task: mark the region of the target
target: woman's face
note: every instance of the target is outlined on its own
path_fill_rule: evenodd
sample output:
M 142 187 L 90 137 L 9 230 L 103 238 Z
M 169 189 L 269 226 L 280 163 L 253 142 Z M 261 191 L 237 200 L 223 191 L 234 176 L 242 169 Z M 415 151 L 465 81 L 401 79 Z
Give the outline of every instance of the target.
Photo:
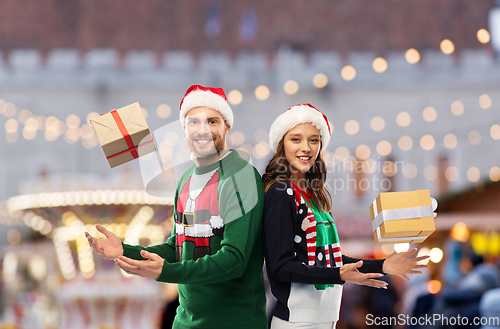
M 287 132 L 284 137 L 284 147 L 286 159 L 291 165 L 292 175 L 296 173 L 306 173 L 313 165 L 319 153 L 321 144 L 320 142 L 321 138 L 319 130 L 311 123 L 304 123 L 296 126 Z

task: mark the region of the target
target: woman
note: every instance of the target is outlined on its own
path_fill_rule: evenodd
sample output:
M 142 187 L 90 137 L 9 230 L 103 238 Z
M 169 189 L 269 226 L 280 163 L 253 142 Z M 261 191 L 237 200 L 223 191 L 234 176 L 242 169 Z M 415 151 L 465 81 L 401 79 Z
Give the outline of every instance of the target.
M 326 116 L 309 104 L 300 104 L 292 107 L 279 116 L 272 125 L 270 131 L 270 145 L 275 154 L 268 165 L 263 176 L 266 195 L 264 210 L 264 231 L 266 255 L 266 265 L 272 291 L 277 301 L 271 328 L 335 328 L 335 324 L 338 319 L 342 292 L 342 284 L 346 281 L 379 288 L 387 288 L 387 283 L 376 279 L 387 273 L 396 274 L 408 280 L 407 274 L 422 273 L 416 270 L 427 266 L 415 264 L 429 256 L 408 259 L 405 257 L 414 253 L 416 249 L 403 253 L 394 254 L 384 260 L 361 260 L 342 255 L 335 225 L 331 213 L 330 193 L 324 187 L 328 170 L 319 152 L 327 147 L 331 134 Z

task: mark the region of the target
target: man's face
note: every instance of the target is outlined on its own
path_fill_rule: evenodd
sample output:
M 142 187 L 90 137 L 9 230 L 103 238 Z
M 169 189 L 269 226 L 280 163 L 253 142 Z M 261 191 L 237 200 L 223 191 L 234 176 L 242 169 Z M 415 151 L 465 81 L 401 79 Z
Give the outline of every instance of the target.
M 207 158 L 218 154 L 225 148 L 225 138 L 230 128 L 226 124 L 223 117 L 220 112 L 206 107 L 198 107 L 190 110 L 187 114 L 184 128 L 186 133 L 187 142 L 194 155 L 198 158 Z

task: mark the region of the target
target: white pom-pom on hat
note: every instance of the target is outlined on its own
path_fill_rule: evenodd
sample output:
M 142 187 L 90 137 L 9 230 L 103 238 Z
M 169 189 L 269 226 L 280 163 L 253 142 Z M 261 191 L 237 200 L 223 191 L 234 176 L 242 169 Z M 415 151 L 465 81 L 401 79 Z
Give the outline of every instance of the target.
M 290 108 L 283 113 L 275 120 L 271 126 L 269 136 L 269 143 L 272 151 L 276 153 L 277 146 L 287 132 L 299 124 L 306 123 L 312 123 L 320 132 L 322 144 L 322 148 L 326 149 L 330 139 L 331 133 L 327 117 L 313 106 L 310 104 L 299 104 Z
M 206 107 L 220 112 L 229 126 L 233 127 L 233 113 L 229 105 L 225 94 L 222 88 L 204 87 L 200 85 L 192 85 L 186 92 L 180 104 L 180 120 L 183 128 L 185 124 L 185 117 L 190 110 L 197 107 Z

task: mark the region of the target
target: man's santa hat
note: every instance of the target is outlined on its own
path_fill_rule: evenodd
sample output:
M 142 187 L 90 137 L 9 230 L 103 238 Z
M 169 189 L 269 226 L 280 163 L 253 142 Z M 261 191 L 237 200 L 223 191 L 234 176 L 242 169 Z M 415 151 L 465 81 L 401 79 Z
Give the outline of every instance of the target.
M 228 102 L 225 94 L 222 88 L 204 87 L 200 85 L 192 85 L 186 92 L 180 104 L 180 120 L 183 127 L 185 126 L 185 117 L 190 110 L 197 107 L 206 107 L 220 112 L 223 117 L 229 126 L 233 127 L 233 114 Z
M 276 150 L 278 144 L 288 131 L 299 124 L 308 123 L 312 123 L 320 132 L 322 144 L 322 149 L 326 149 L 330 139 L 331 133 L 327 117 L 313 106 L 310 104 L 299 104 L 290 108 L 280 115 L 273 123 L 270 129 L 269 138 L 270 147 L 275 154 Z

